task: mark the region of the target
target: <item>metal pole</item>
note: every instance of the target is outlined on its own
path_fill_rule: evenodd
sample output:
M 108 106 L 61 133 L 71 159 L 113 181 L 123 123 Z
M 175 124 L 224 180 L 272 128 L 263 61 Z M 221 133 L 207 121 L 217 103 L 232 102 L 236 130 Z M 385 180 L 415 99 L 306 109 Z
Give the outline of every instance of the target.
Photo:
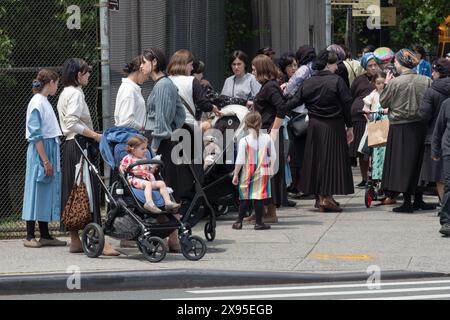
M 100 0 L 99 6 L 100 12 L 100 40 L 101 62 L 101 80 L 102 102 L 102 119 L 103 131 L 107 130 L 108 128 L 112 126 L 111 92 L 110 77 L 110 62 L 109 19 L 109 0 Z M 105 171 L 104 173 L 106 185 L 109 185 L 110 173 L 109 167 L 105 165 Z
M 110 75 L 110 52 L 109 29 L 109 4 L 108 0 L 100 0 L 100 34 L 101 66 L 101 79 L 102 101 L 102 108 L 103 130 L 108 129 L 112 124 L 111 96 Z
M 326 46 L 328 47 L 332 42 L 332 11 L 331 0 L 325 0 L 326 21 Z

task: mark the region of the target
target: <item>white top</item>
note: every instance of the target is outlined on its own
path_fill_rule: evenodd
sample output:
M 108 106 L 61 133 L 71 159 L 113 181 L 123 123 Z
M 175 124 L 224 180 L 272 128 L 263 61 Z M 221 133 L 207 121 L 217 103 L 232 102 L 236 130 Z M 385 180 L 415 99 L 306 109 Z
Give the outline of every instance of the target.
M 34 109 L 39 111 L 42 123 L 41 126 L 42 135 L 44 139 L 50 139 L 58 137 L 62 135 L 55 113 L 52 107 L 47 98 L 43 95 L 38 93 L 34 95 L 29 104 L 27 110 L 27 116 L 26 118 L 27 124 Z M 29 139 L 31 135 L 26 125 L 26 139 Z
M 260 134 L 257 139 L 255 135 L 250 134 L 245 137 L 241 139 L 239 143 L 238 152 L 236 160 L 236 165 L 246 165 L 246 148 L 248 143 L 251 148 L 255 150 L 263 149 L 268 145 L 270 150 L 269 160 L 271 164 L 274 164 L 277 158 L 276 154 L 276 150 L 274 144 L 270 135 L 266 134 Z
M 239 78 L 235 76 L 232 76 L 226 79 L 223 89 L 221 94 L 226 96 L 244 99 L 247 100 L 254 98 L 259 92 L 262 86 L 251 73 L 246 73 L 245 75 Z
M 363 99 L 365 106 L 366 111 L 377 112 L 380 104 L 380 93 L 376 90 L 375 89 L 372 93 Z
M 75 87 L 72 86 L 64 88 L 59 98 L 57 108 L 58 109 L 60 122 L 63 133 L 66 136 L 66 140 L 73 140 L 77 134 L 81 135 L 86 128 L 94 131 L 92 120 L 88 106 L 85 100 L 85 96 L 81 87 Z
M 186 102 L 185 104 L 182 100 L 186 113 L 186 118 L 185 123 L 193 125 L 198 124 L 194 116 L 196 112 L 196 108 L 193 99 L 193 86 L 194 76 L 171 76 L 169 77 L 178 89 L 179 96 Z M 189 110 L 186 105 L 186 104 L 189 106 Z
M 145 101 L 140 86 L 128 78 L 124 78 L 118 92 L 116 103 L 114 117 L 116 127 L 117 126 L 132 128 L 140 131 L 145 126 L 147 113 Z

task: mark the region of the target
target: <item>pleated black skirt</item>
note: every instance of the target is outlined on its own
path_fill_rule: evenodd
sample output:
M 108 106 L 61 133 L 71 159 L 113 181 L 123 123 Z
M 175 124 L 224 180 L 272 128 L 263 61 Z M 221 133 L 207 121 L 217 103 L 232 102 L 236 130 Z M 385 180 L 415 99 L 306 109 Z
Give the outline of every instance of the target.
M 354 185 L 345 128 L 345 124 L 343 119 L 333 119 L 311 118 L 309 125 L 303 166 L 301 171 L 300 190 L 305 193 L 325 196 L 336 195 L 346 195 L 354 193 Z
M 424 156 L 422 165 L 421 174 L 419 180 L 419 184 L 421 183 L 425 184 L 430 183 L 434 183 L 439 182 L 444 183 L 445 181 L 443 174 L 443 166 L 442 159 L 439 161 L 434 161 L 431 157 L 431 145 L 427 144 L 425 147 Z
M 353 123 L 354 137 L 354 141 L 350 144 L 349 149 L 349 151 L 350 157 L 354 157 L 354 158 L 362 156 L 362 154 L 358 152 L 358 149 L 365 132 L 367 124 L 367 122 L 355 122 Z
M 414 122 L 405 124 L 395 124 L 390 126 L 383 172 L 382 189 L 390 191 L 411 194 L 415 193 L 419 180 L 424 154 L 426 131 L 426 126 L 421 122 Z
M 61 161 L 62 180 L 61 203 L 61 210 L 63 211 L 72 190 L 75 180 L 75 174 L 76 166 L 80 161 L 82 153 L 76 144 L 75 140 L 69 140 L 64 143 Z M 101 200 L 99 183 L 96 177 L 91 172 L 90 177 L 93 199 L 93 222 L 97 223 L 101 223 L 100 206 L 100 198 Z M 89 160 L 95 165 L 97 160 L 95 155 L 91 152 L 88 152 Z M 86 148 L 86 142 L 80 142 L 82 147 Z M 64 230 L 64 226 L 62 224 L 60 229 Z

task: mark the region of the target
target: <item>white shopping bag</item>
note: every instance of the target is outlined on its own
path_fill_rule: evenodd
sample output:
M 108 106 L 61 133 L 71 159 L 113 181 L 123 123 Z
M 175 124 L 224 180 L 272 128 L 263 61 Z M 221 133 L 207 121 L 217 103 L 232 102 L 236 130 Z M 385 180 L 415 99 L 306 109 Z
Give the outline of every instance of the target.
M 367 140 L 368 138 L 368 126 L 366 125 L 365 133 L 364 134 L 361 140 L 360 144 L 358 148 L 358 152 L 362 154 L 364 154 L 363 151 L 364 148 Z
M 94 211 L 92 192 L 90 174 L 87 161 L 83 161 L 84 165 L 83 170 L 83 182 L 85 183 L 89 199 L 90 209 L 91 212 L 95 212 Z M 81 165 L 81 159 L 80 161 L 76 166 L 75 177 L 78 177 Z M 80 183 L 81 177 L 79 177 L 77 182 L 78 186 Z M 85 155 L 87 155 L 87 150 L 84 150 Z

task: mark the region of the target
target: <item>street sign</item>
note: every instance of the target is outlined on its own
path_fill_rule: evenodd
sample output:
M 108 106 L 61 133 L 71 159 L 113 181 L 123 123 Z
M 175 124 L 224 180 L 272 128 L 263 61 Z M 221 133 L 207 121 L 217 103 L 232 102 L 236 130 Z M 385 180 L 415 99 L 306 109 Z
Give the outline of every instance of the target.
M 119 0 L 109 0 L 109 10 L 114 11 L 119 11 Z
M 353 16 L 355 17 L 380 16 L 380 0 L 360 0 L 359 2 L 354 4 L 353 7 Z
M 379 16 L 380 0 L 332 0 L 331 3 L 334 6 L 352 6 L 353 15 L 354 17 L 373 16 Z M 379 9 L 375 9 L 376 6 Z
M 384 27 L 389 27 L 396 26 L 397 24 L 397 11 L 396 7 L 382 7 L 381 10 L 381 26 Z

